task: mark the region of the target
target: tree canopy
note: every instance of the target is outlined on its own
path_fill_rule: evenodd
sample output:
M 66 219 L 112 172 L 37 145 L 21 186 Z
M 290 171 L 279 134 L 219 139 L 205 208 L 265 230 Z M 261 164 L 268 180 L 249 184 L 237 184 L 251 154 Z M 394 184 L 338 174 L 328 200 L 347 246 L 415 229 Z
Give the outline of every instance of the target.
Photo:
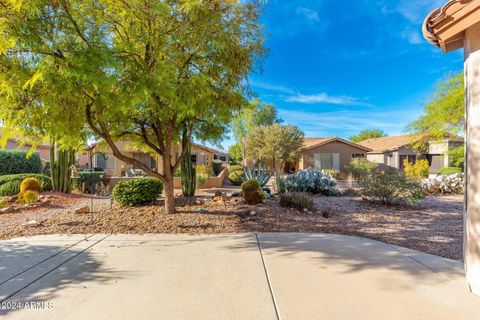
M 387 136 L 387 133 L 382 130 L 378 129 L 364 129 L 366 130 L 362 130 L 359 134 L 349 137 L 349 140 L 355 143 L 358 143 L 365 140 L 374 138 L 378 138 L 382 137 Z
M 104 140 L 120 160 L 136 165 L 149 174 L 162 180 L 165 185 L 167 211 L 173 212 L 173 174 L 184 154 L 175 159 L 171 149 L 184 135 L 189 141 L 193 135 L 202 140 L 215 138 L 223 134 L 231 118 L 247 104 L 245 83 L 249 73 L 253 70 L 255 60 L 263 54 L 263 31 L 258 21 L 260 7 L 257 1 L 177 0 L 33 0 L 29 1 L 13 0 L 0 5 L 0 116 L 9 135 L 20 134 L 35 143 L 43 136 L 53 136 L 64 146 L 76 145 L 79 141 L 94 137 Z M 122 140 L 133 141 L 163 158 L 163 172 L 156 172 L 117 148 L 115 142 Z
M 263 103 L 257 99 L 250 103 L 248 107 L 244 109 L 236 116 L 232 122 L 232 131 L 237 143 L 242 143 L 244 138 L 248 136 L 252 132 L 254 128 L 261 126 L 266 126 L 271 125 L 275 123 L 281 123 L 282 121 L 278 116 L 277 110 L 273 104 L 269 104 Z
M 247 138 L 246 149 L 246 153 L 249 158 L 272 163 L 276 169 L 277 164 L 283 165 L 288 161 L 297 161 L 301 154 L 301 150 L 304 140 L 304 133 L 298 128 L 292 125 L 283 126 L 279 123 L 275 123 L 267 126 L 261 126 L 254 128 Z
M 463 135 L 465 122 L 464 113 L 464 78 L 463 73 L 457 73 L 448 75 L 437 84 L 437 88 L 430 100 L 425 106 L 423 114 L 409 125 L 406 130 L 413 134 L 418 134 L 423 138 L 416 143 L 417 149 L 424 149 L 428 140 L 439 140 L 443 139 L 447 136 L 454 136 Z M 459 166 L 464 162 L 463 147 L 451 151 L 454 165 Z

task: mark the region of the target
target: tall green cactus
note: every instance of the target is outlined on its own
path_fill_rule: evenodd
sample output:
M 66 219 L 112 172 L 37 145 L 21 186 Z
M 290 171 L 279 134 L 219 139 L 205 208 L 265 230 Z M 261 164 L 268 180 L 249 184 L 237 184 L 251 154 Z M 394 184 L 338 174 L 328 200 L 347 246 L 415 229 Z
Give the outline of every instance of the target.
M 55 146 L 55 142 L 53 140 L 50 145 L 50 166 L 53 190 L 65 193 L 70 193 L 72 188 L 71 181 L 72 171 L 71 167 L 75 162 L 75 150 L 61 150 Z
M 187 140 L 184 134 L 184 138 L 182 138 L 182 150 L 187 150 L 184 158 L 181 163 L 181 176 L 182 192 L 183 196 L 187 197 L 191 197 L 195 196 L 196 184 L 196 170 L 193 164 L 191 157 L 191 144 Z

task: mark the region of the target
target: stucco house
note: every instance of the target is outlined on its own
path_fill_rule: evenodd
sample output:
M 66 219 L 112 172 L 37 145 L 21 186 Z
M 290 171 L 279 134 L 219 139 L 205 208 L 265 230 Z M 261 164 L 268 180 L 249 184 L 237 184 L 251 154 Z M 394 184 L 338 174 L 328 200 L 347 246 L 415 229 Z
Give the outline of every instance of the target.
M 95 154 L 93 157 L 93 167 L 102 168 L 108 176 L 120 177 L 128 175 L 131 170 L 140 169 L 135 166 L 124 162 L 116 158 L 113 154 L 111 148 L 102 143 L 98 144 L 92 144 L 89 148 L 79 155 L 79 163 L 80 167 L 90 167 L 90 152 L 101 152 L 106 156 L 106 160 L 101 154 Z M 121 141 L 116 143 L 117 146 L 123 154 L 138 160 L 152 169 L 163 172 L 161 157 L 153 156 L 130 143 L 125 141 Z M 217 154 L 221 154 L 221 152 L 198 144 L 192 144 L 192 161 L 196 164 L 200 165 L 201 164 L 211 165 L 214 158 Z M 176 161 L 181 153 L 181 147 L 179 144 L 174 147 L 175 149 L 173 153 Z
M 441 168 L 450 166 L 451 162 L 448 152 L 463 145 L 463 139 L 458 137 L 450 137 L 438 142 L 429 140 L 427 150 L 421 153 L 414 149 L 412 145 L 415 141 L 411 135 L 400 135 L 398 136 L 389 136 L 365 140 L 359 143 L 359 144 L 372 150 L 367 153 L 367 159 L 378 164 L 384 168 L 393 168 L 403 170 L 404 166 L 404 160 L 415 163 L 417 160 L 428 159 L 430 166 L 430 174 L 437 174 Z
M 19 138 L 11 138 L 7 140 L 4 150 L 15 150 L 28 151 L 33 147 L 29 144 L 25 143 Z M 42 143 L 36 147 L 36 150 L 39 154 L 41 159 L 46 161 L 50 161 L 50 144 L 48 143 Z M 0 128 L 0 138 L 2 134 L 2 133 Z
M 334 170 L 346 176 L 348 173 L 345 167 L 350 163 L 353 158 L 365 158 L 371 149 L 367 147 L 360 145 L 338 137 L 330 137 L 328 138 L 305 138 L 301 158 L 295 163 L 290 163 L 286 165 L 285 172 L 294 171 L 303 170 L 311 167 L 323 170 L 328 169 Z

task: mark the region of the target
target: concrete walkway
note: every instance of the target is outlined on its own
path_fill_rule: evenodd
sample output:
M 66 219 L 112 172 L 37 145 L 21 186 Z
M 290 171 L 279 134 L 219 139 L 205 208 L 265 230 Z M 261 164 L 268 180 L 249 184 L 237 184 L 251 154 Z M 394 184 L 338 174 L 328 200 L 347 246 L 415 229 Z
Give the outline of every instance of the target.
M 247 319 L 420 319 L 444 320 L 480 319 L 480 298 L 469 294 L 465 284 L 462 265 L 457 262 L 370 240 L 354 237 L 319 234 L 246 234 L 242 235 L 194 236 L 180 235 L 115 236 L 95 235 L 61 236 L 41 236 L 0 241 L 0 318 L 7 319 Z

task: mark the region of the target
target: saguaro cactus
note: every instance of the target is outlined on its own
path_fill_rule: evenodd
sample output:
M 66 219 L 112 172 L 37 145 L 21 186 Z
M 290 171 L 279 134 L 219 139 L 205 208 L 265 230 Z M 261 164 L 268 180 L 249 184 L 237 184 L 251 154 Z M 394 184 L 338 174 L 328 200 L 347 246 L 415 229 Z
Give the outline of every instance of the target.
M 184 158 L 181 163 L 181 178 L 182 190 L 183 196 L 190 197 L 195 196 L 196 184 L 196 170 L 193 164 L 191 157 L 191 145 L 187 142 L 186 138 L 182 138 L 182 148 L 186 148 L 186 153 Z
M 71 182 L 72 169 L 71 168 L 75 161 L 75 150 L 60 150 L 55 144 L 53 140 L 50 145 L 50 166 L 53 190 L 65 193 L 70 193 L 72 185 Z

